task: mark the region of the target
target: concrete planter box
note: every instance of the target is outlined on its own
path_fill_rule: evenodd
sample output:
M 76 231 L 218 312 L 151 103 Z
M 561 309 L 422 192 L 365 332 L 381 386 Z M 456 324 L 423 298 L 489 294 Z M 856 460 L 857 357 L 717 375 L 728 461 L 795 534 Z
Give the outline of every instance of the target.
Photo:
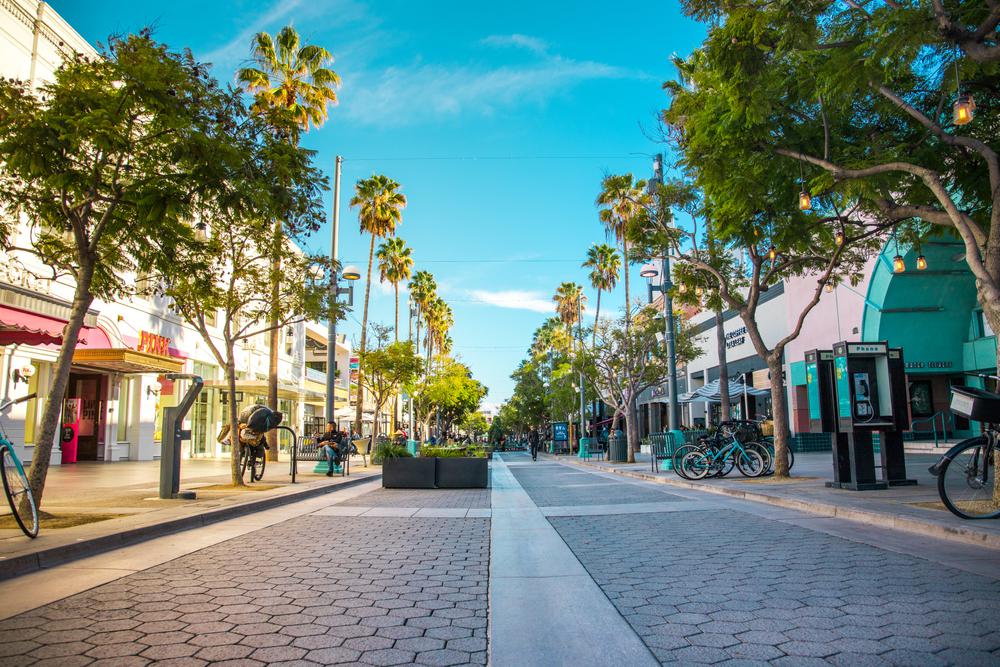
M 488 462 L 486 458 L 457 457 L 453 458 L 436 458 L 436 483 L 438 488 L 486 488 L 488 484 Z
M 382 465 L 382 487 L 387 488 L 435 488 L 435 458 L 392 458 L 384 461 Z

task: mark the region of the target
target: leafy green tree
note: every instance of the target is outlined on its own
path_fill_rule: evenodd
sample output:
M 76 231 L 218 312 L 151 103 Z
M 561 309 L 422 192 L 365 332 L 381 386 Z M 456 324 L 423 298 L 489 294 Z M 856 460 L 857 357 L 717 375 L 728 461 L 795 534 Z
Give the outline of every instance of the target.
M 595 244 L 588 249 L 587 258 L 581 267 L 590 269 L 589 279 L 593 288 L 597 290 L 597 298 L 595 312 L 595 320 L 599 320 L 602 291 L 612 291 L 617 284 L 618 279 L 621 273 L 621 257 L 613 246 L 606 244 Z M 592 340 L 592 347 L 596 342 L 596 328 Z
M 404 240 L 398 237 L 393 237 L 388 239 L 379 246 L 377 256 L 379 263 L 379 272 L 380 280 L 390 282 L 393 286 L 395 294 L 395 318 L 394 322 L 395 340 L 399 341 L 399 283 L 410 279 L 413 264 L 412 251 L 406 244 Z
M 327 181 L 313 163 L 313 153 L 275 137 L 259 115 L 247 115 L 238 92 L 229 99 L 229 143 L 216 149 L 213 155 L 219 168 L 224 170 L 225 189 L 212 198 L 200 198 L 194 212 L 206 242 L 178 256 L 179 261 L 164 268 L 157 281 L 177 313 L 202 336 L 204 342 L 224 372 L 230 396 L 235 396 L 237 381 L 237 345 L 252 338 L 281 330 L 328 313 L 327 260 L 302 253 L 291 239 L 301 239 L 318 229 L 324 218 L 321 196 Z M 272 263 L 277 256 L 285 279 L 279 282 L 277 322 L 272 308 Z M 270 242 L 273 219 L 281 219 L 290 238 L 280 245 L 278 255 Z M 231 476 L 233 484 L 242 485 L 238 446 L 231 448 Z M 229 402 L 230 433 L 237 433 L 238 405 L 234 400 Z M 205 264 L 201 271 L 190 271 L 190 267 L 199 260 Z M 335 310 L 333 316 L 342 318 L 342 311 Z
M 477 411 L 468 413 L 462 421 L 460 428 L 474 439 L 478 440 L 482 436 L 487 433 L 491 425 L 487 420 L 486 416 Z
M 367 349 L 368 319 L 373 262 L 376 238 L 383 238 L 393 235 L 402 218 L 402 210 L 407 204 L 406 196 L 399 192 L 400 184 L 385 176 L 376 174 L 366 179 L 359 180 L 355 186 L 355 193 L 350 202 L 350 206 L 359 208 L 359 222 L 361 232 L 370 234 L 370 243 L 364 302 L 360 349 L 361 354 Z M 360 385 L 355 418 L 356 427 L 360 433 L 364 395 L 363 389 Z
M 421 368 L 421 361 L 411 341 L 398 341 L 360 354 L 361 373 L 359 375 L 366 389 L 370 392 L 377 416 L 392 396 L 402 388 L 412 386 L 418 378 Z M 373 437 L 378 435 L 378 419 L 374 419 Z
M 472 377 L 471 370 L 464 364 L 443 356 L 441 362 L 427 377 L 418 391 L 419 416 L 424 423 L 424 433 L 429 431 L 431 419 L 440 417 L 444 430 L 449 430 L 454 423 L 459 422 L 468 414 L 478 409 L 481 401 L 487 394 L 487 388 Z
M 337 103 L 336 89 L 340 84 L 339 75 L 327 66 L 333 62 L 333 57 L 325 48 L 314 45 L 302 45 L 297 31 L 290 25 L 280 30 L 274 38 L 266 32 L 257 33 L 253 38 L 251 49 L 252 66 L 239 69 L 236 80 L 255 97 L 251 109 L 271 123 L 277 135 L 298 146 L 301 132 L 320 126 L 328 119 L 328 106 Z M 273 250 L 271 295 L 273 312 L 271 318 L 268 385 L 268 404 L 274 408 L 278 403 L 279 329 L 277 325 L 282 307 L 278 301 L 281 293 L 280 281 L 283 277 L 279 257 L 284 234 L 282 219 L 276 218 L 272 234 Z M 269 458 L 277 460 L 276 432 L 269 433 Z
M 56 274 L 69 277 L 74 285 L 72 309 L 55 364 L 29 477 L 34 496 L 40 504 L 74 352 L 86 314 L 96 297 L 111 302 L 136 293 L 134 275 L 158 271 L 177 261 L 184 248 L 198 244 L 190 222 L 196 202 L 214 198 L 226 185 L 216 154 L 229 151 L 226 100 L 206 71 L 189 53 L 175 53 L 143 33 L 111 40 L 99 58 L 71 55 L 56 72 L 53 81 L 36 90 L 23 81 L 0 80 L 0 207 L 10 213 L 0 229 L 5 250 L 34 255 Z M 29 226 L 30 247 L 16 247 L 11 231 L 15 220 Z M 203 260 L 188 268 L 195 273 L 205 267 Z

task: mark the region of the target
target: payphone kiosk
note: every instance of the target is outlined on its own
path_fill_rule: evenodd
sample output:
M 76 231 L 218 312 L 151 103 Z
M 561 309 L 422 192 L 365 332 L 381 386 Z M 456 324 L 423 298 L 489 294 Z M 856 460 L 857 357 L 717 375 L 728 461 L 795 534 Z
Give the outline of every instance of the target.
M 833 438 L 834 480 L 827 486 L 857 490 L 885 489 L 889 486 L 917 484 L 915 480 L 906 478 L 902 433 L 910 427 L 906 396 L 905 368 L 901 349 L 888 347 L 888 342 L 844 342 L 834 344 L 832 352 L 832 393 L 826 391 L 825 410 L 833 415 Z M 874 433 L 879 433 L 882 480 L 876 477 L 874 453 Z M 820 384 L 820 400 L 824 393 Z
M 808 401 L 808 413 L 811 432 L 834 433 L 836 429 L 836 423 L 834 411 L 829 407 L 835 404 L 834 394 L 833 355 L 832 350 L 812 350 L 805 353 L 806 378 Z

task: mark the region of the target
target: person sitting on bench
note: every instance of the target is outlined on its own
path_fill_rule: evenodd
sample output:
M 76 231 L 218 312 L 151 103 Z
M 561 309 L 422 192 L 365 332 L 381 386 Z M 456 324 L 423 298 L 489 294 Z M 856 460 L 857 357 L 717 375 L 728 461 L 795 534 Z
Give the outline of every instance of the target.
M 326 474 L 328 477 L 333 475 L 335 468 L 339 468 L 341 461 L 342 440 L 341 435 L 336 428 L 336 424 L 330 421 L 327 425 L 327 430 L 317 438 L 317 444 L 320 448 L 320 452 L 328 462 L 328 470 Z

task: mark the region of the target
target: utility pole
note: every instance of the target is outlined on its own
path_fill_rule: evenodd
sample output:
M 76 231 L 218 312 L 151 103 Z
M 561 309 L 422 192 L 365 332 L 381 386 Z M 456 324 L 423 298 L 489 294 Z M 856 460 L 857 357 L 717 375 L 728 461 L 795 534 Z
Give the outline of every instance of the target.
M 333 217 L 331 237 L 330 311 L 328 315 L 326 396 L 325 410 L 327 423 L 335 422 L 336 374 L 336 322 L 337 318 L 336 303 L 339 294 L 338 283 L 338 252 L 339 210 L 342 164 L 343 160 L 342 156 L 336 156 L 333 201 Z

